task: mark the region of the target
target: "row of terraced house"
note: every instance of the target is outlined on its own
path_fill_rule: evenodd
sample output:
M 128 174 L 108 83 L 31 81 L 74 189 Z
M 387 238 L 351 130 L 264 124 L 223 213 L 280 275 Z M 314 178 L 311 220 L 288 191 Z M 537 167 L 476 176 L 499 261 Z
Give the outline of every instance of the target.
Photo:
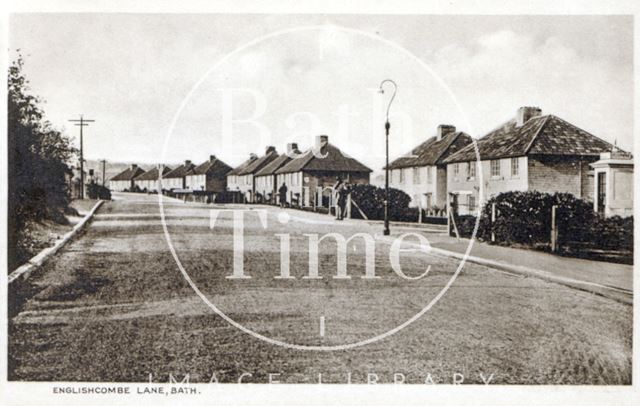
M 487 199 L 501 192 L 515 191 L 565 192 L 594 202 L 594 210 L 607 215 L 631 215 L 633 210 L 633 160 L 630 154 L 576 126 L 554 115 L 544 115 L 537 107 L 520 107 L 514 117 L 474 142 L 470 135 L 459 131 L 452 125 L 439 124 L 433 136 L 389 164 L 390 187 L 402 190 L 411 197 L 411 206 L 442 212 L 454 202 L 461 214 L 474 213 L 479 207 L 481 198 Z M 326 206 L 331 203 L 332 189 L 337 176 L 353 184 L 368 184 L 372 170 L 331 143 L 326 135 L 316 137 L 314 146 L 301 152 L 296 144 L 287 144 L 287 150 L 280 153 L 272 146 L 267 147 L 263 156 L 253 155 L 234 169 L 212 155 L 208 161 L 197 166 L 188 161 L 174 169 L 162 165 L 146 172 L 135 165 L 110 179 L 110 188 L 115 191 L 130 190 L 152 191 L 160 189 L 178 193 L 208 195 L 214 200 L 217 193 L 234 192 L 242 202 L 279 204 L 279 188 L 285 184 L 287 204 L 304 207 Z M 157 184 L 162 170 L 162 185 Z

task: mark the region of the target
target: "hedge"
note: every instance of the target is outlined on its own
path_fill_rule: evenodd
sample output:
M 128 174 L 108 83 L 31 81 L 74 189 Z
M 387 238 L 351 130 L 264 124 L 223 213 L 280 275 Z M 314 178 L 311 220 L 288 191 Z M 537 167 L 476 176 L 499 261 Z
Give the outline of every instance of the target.
M 492 230 L 495 235 L 496 243 L 507 244 L 519 244 L 533 246 L 548 246 L 550 242 L 551 220 L 552 206 L 556 205 L 556 223 L 558 227 L 558 244 L 568 249 L 579 246 L 583 249 L 606 250 L 633 252 L 633 216 L 624 218 L 616 216 L 606 218 L 593 211 L 592 203 L 567 193 L 546 194 L 535 191 L 527 192 L 506 192 L 493 197 L 487 201 L 481 212 L 477 238 L 486 241 L 490 241 Z M 475 216 L 456 216 L 456 225 L 461 236 L 470 237 L 475 223 Z M 491 219 L 492 207 L 495 203 L 496 219 L 492 225 Z
M 351 187 L 351 198 L 370 220 L 380 220 L 384 219 L 384 211 L 385 189 L 368 184 L 358 184 Z M 409 195 L 402 191 L 394 188 L 389 188 L 389 218 L 394 221 L 417 221 L 418 217 L 417 209 L 415 209 L 415 216 L 409 205 L 411 199 Z M 352 206 L 352 218 L 362 218 L 358 209 Z

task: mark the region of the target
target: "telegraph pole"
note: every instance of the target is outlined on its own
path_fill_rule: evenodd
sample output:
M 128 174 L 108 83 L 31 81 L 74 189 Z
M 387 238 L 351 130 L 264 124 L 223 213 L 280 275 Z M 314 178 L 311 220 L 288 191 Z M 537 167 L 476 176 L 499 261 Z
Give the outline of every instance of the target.
M 102 161 L 101 159 L 102 167 L 102 185 L 104 188 L 105 184 L 105 173 L 106 161 L 104 158 Z
M 84 119 L 82 113 L 79 120 L 73 118 L 67 121 L 77 123 L 73 125 L 80 127 L 80 171 L 81 187 L 80 198 L 83 199 L 84 197 L 84 169 L 83 146 L 83 127 L 88 126 L 88 123 L 95 122 L 95 120 Z

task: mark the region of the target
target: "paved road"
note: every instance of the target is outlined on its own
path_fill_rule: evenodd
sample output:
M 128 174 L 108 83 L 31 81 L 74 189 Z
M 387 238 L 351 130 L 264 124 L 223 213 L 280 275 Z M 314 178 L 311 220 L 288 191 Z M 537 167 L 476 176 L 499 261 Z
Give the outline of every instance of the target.
M 324 382 L 366 382 L 368 378 L 390 383 L 398 373 L 409 383 L 436 382 L 449 383 L 463 375 L 465 383 L 480 383 L 491 378 L 491 383 L 631 383 L 632 307 L 608 299 L 531 278 L 518 277 L 480 266 L 467 264 L 446 294 L 423 316 L 395 334 L 359 348 L 321 352 L 287 348 L 267 343 L 231 325 L 204 303 L 187 282 L 169 248 L 162 228 L 156 196 L 116 194 L 114 200 L 103 205 L 88 230 L 56 255 L 21 290 L 28 298 L 10 320 L 10 380 L 147 381 L 150 373 L 159 383 L 188 373 L 192 382 L 208 382 L 212 376 L 223 382 L 234 382 L 245 373 L 244 382 L 267 382 L 270 377 L 285 382 L 317 382 L 319 372 Z M 389 331 L 413 317 L 439 294 L 459 267 L 458 261 L 421 252 L 401 244 L 395 272 L 388 239 L 378 238 L 379 226 L 336 222 L 326 215 L 265 207 L 244 207 L 244 232 L 243 279 L 228 279 L 234 272 L 234 234 L 231 207 L 188 204 L 165 199 L 166 225 L 174 251 L 185 271 L 202 296 L 233 321 L 251 331 L 271 339 L 303 346 L 334 346 L 366 340 Z M 334 278 L 338 268 L 335 243 L 329 237 L 318 245 L 318 278 L 310 278 L 309 241 L 332 232 L 347 237 L 361 232 L 372 236 L 369 279 L 364 259 L 367 248 L 363 238 L 353 238 L 346 251 L 348 278 Z M 290 278 L 280 278 L 283 263 L 288 261 Z M 211 209 L 220 210 L 211 229 Z M 290 254 L 283 259 L 281 252 L 288 242 Z M 427 276 L 412 280 L 427 270 Z

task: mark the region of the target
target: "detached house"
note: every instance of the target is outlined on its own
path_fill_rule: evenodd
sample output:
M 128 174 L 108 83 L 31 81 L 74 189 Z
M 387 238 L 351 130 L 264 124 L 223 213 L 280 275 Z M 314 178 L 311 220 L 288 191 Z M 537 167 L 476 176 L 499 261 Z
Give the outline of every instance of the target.
M 227 187 L 227 174 L 233 169 L 228 165 L 213 155 L 211 155 L 208 160 L 192 169 L 185 177 L 185 187 L 195 192 L 221 193 L 225 191 Z
M 484 199 L 502 192 L 534 190 L 547 193 L 562 192 L 571 193 L 577 197 L 592 200 L 594 195 L 594 185 L 593 174 L 590 165 L 599 159 L 601 153 L 611 151 L 612 145 L 554 115 L 542 115 L 540 109 L 535 107 L 520 107 L 515 118 L 506 122 L 477 141 L 480 162 L 477 162 L 476 152 L 473 143 L 443 160 L 447 165 L 447 190 L 457 204 L 462 214 L 476 210 L 479 204 L 480 172 L 482 175 Z
M 185 163 L 172 170 L 165 175 L 163 175 L 162 182 L 162 186 L 163 190 L 181 190 L 186 189 L 186 177 L 189 172 L 196 167 L 194 166 L 190 160 L 186 160 Z
M 446 205 L 447 183 L 447 166 L 443 163 L 444 159 L 472 143 L 472 138 L 464 132 L 457 132 L 454 125 L 438 125 L 436 135 L 428 139 L 413 149 L 410 153 L 395 160 L 389 164 L 389 182 L 391 187 L 401 190 L 408 194 L 412 199 L 410 205 L 430 209 L 437 206 L 443 209 Z
M 238 182 L 238 188 L 243 195 L 246 202 L 256 202 L 255 183 L 254 175 L 260 170 L 279 156 L 275 147 L 270 146 L 266 148 L 265 155 L 254 160 L 237 172 Z
M 327 196 L 336 182 L 336 177 L 340 177 L 344 180 L 354 184 L 368 184 L 372 170 L 358 161 L 344 153 L 335 146 L 329 143 L 328 135 L 321 135 L 316 138 L 316 146 L 306 151 L 299 157 L 291 160 L 275 172 L 277 176 L 276 185 L 278 189 L 284 182 L 288 189 L 287 202 L 303 206 L 310 206 L 314 207 L 324 205 L 322 196 Z
M 258 202 L 268 202 L 274 204 L 278 204 L 278 195 L 277 190 L 278 188 L 276 171 L 291 161 L 293 154 L 301 154 L 296 143 L 287 144 L 287 153 L 284 153 L 279 156 L 266 165 L 254 175 L 255 181 L 255 194 Z
M 141 174 L 134 179 L 135 184 L 140 190 L 152 192 L 158 190 L 158 186 L 160 170 L 161 169 L 163 177 L 172 170 L 171 168 L 163 165 L 159 165 L 154 168 L 148 171 Z
M 140 168 L 137 164 L 132 164 L 130 167 L 116 175 L 109 180 L 109 189 L 112 191 L 132 191 L 135 185 L 134 180 L 136 177 L 144 173 L 144 170 Z

